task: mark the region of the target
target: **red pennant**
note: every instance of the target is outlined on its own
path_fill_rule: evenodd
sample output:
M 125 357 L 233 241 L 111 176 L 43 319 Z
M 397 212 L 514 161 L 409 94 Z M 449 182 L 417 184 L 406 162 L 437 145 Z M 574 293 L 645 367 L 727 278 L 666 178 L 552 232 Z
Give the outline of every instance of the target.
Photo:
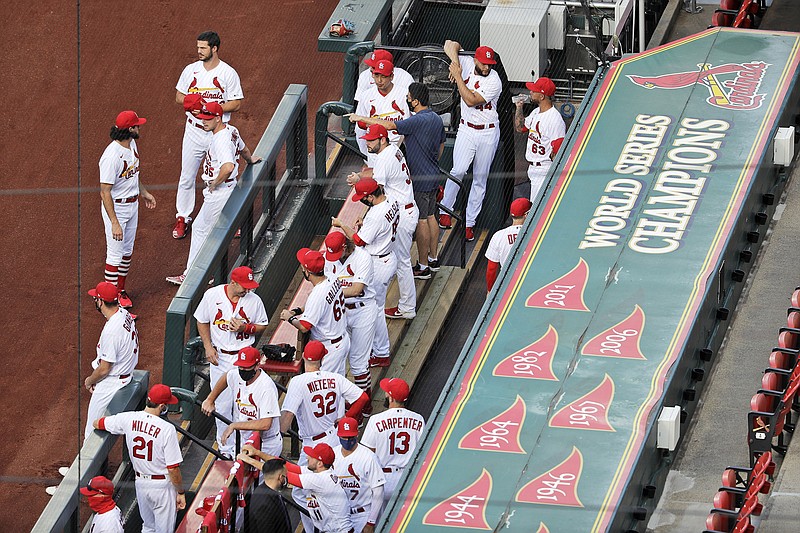
M 498 363 L 493 371 L 493 376 L 499 376 L 532 379 L 559 381 L 552 369 L 553 358 L 558 344 L 558 333 L 550 324 L 546 333 L 533 343 L 507 357 Z
M 590 311 L 584 302 L 584 292 L 588 279 L 589 270 L 586 261 L 580 258 L 578 264 L 566 274 L 554 281 L 542 287 L 529 296 L 526 302 L 526 307 L 582 311 Z
M 537 529 L 536 533 L 550 533 L 549 529 L 547 527 L 544 523 L 540 522 L 539 528 Z
M 591 391 L 560 409 L 551 418 L 549 423 L 550 427 L 605 431 L 615 431 L 608 419 L 608 410 L 613 400 L 615 384 L 607 373 L 603 381 Z
M 482 469 L 480 477 L 464 489 L 436 505 L 425 514 L 422 522 L 426 525 L 488 530 L 492 529 L 488 524 L 485 517 L 486 506 L 491 493 L 492 483 L 492 477 L 486 469 Z
M 520 435 L 526 413 L 525 403 L 521 397 L 517 395 L 515 402 L 503 412 L 468 432 L 459 443 L 459 448 L 466 449 L 511 453 L 526 453 L 520 442 Z
M 642 309 L 636 304 L 634 311 L 626 318 L 617 324 L 589 340 L 583 347 L 581 351 L 581 355 L 646 360 L 640 349 L 641 334 L 645 323 L 645 316 Z
M 583 465 L 583 458 L 581 452 L 574 446 L 572 452 L 565 460 L 548 471 L 534 479 L 521 488 L 516 496 L 516 501 L 523 502 L 550 505 L 577 507 L 584 507 L 578 498 L 577 489 Z

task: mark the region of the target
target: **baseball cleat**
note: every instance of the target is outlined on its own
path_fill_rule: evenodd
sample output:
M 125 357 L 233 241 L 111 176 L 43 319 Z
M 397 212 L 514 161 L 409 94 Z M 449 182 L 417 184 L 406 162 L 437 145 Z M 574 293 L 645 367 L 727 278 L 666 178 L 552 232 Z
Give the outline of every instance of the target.
M 63 467 L 59 467 L 58 472 L 62 477 L 65 477 L 69 471 L 69 467 L 65 466 L 61 466 Z
M 473 227 L 468 227 L 466 228 L 465 229 L 465 240 L 468 242 L 474 241 L 475 239 Z
M 383 368 L 385 367 L 389 367 L 391 363 L 390 361 L 390 357 L 380 357 L 372 355 L 369 360 L 369 367 L 372 368 L 379 367 Z
M 406 312 L 400 311 L 398 307 L 391 308 L 385 309 L 385 316 L 389 318 L 396 319 L 412 319 L 416 317 L 416 313 L 412 311 L 410 312 Z
M 241 228 L 240 230 L 239 228 L 234 236 L 234 238 L 239 239 L 241 238 L 242 234 Z
M 118 296 L 119 305 L 123 308 L 127 309 L 133 307 L 132 301 L 127 294 L 125 290 L 121 290 Z
M 427 266 L 423 267 L 418 263 L 412 268 L 413 276 L 414 278 L 420 280 L 426 280 L 431 279 L 431 269 Z
M 167 282 L 180 286 L 182 284 L 186 277 L 184 274 L 180 274 L 182 275 L 174 276 L 170 276 L 165 278 Z
M 175 225 L 172 232 L 173 239 L 181 239 L 185 238 L 188 232 L 188 224 L 185 218 L 181 216 L 177 217 Z
M 58 488 L 58 486 L 49 486 L 45 488 L 45 492 L 49 495 L 51 496 L 55 495 L 56 492 Z
M 445 229 L 450 229 L 452 226 L 451 216 L 447 214 L 440 214 L 439 217 L 438 224 L 440 228 Z
M 431 259 L 429 256 L 428 261 L 428 265 L 429 269 L 433 272 L 438 272 L 440 268 L 440 263 L 438 259 Z

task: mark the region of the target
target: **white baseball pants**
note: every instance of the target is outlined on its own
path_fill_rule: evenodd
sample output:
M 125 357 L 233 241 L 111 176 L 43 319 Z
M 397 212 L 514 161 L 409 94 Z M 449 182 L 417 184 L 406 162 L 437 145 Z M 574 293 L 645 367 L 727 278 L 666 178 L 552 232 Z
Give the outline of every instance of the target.
M 328 352 L 322 360 L 321 370 L 337 373 L 343 376 L 346 376 L 346 363 L 347 357 L 351 344 L 349 335 L 346 330 L 340 341 L 334 344 L 328 340 L 322 341 Z
M 167 475 L 167 479 L 147 479 L 137 478 L 135 482 L 136 496 L 140 514 L 143 522 L 142 533 L 173 533 L 175 529 L 176 513 L 176 501 L 177 491 Z
M 542 191 L 548 173 L 552 164 L 552 161 L 547 160 L 542 162 L 541 162 L 539 166 L 533 165 L 529 165 L 527 173 L 531 183 L 530 201 L 535 205 L 537 204 L 539 195 Z
M 458 180 L 462 182 L 471 164 L 473 169 L 473 180 L 467 203 L 465 227 L 474 227 L 481 210 L 486 188 L 489 171 L 499 142 L 500 132 L 499 127 L 489 128 L 478 130 L 469 127 L 465 124 L 460 124 L 453 150 L 453 167 L 450 174 Z M 446 181 L 442 204 L 452 209 L 456 201 L 459 187 L 450 180 Z
M 197 216 L 192 225 L 191 238 L 190 246 L 185 275 L 188 271 L 217 220 L 228 199 L 235 188 L 236 182 L 234 181 L 229 183 L 224 183 L 214 190 L 210 192 L 207 186 L 203 192 L 204 199 L 203 204 Z
M 338 438 L 336 430 L 332 427 L 326 432 L 327 434 L 325 437 L 315 440 L 308 438 L 303 439 L 301 447 L 301 452 L 297 462 L 298 466 L 307 466 L 307 456 L 302 450 L 306 446 L 313 447 L 321 443 L 326 443 L 333 448 L 340 444 Z M 308 510 L 307 503 L 307 499 L 309 494 L 309 490 L 293 487 L 292 494 L 294 501 L 304 509 Z M 311 518 L 304 513 L 300 513 L 300 516 L 305 532 L 314 532 L 314 524 Z
M 379 516 L 382 515 L 398 484 L 403 473 L 403 469 L 398 469 L 394 467 L 388 467 L 393 471 L 389 472 L 384 471 L 384 476 L 386 480 L 383 496 L 384 497 L 382 510 Z
M 191 216 L 195 206 L 195 185 L 200 165 L 210 145 L 213 136 L 212 132 L 207 132 L 197 125 L 202 123 L 198 119 L 193 122 L 187 118 L 182 143 L 182 151 L 181 172 L 176 197 L 176 218 L 181 216 L 187 219 Z
M 373 351 L 374 355 L 378 357 L 388 357 L 390 354 L 390 346 L 386 318 L 384 314 L 384 308 L 389 284 L 397 269 L 397 259 L 393 251 L 383 258 L 374 256 L 372 257 L 374 270 L 373 275 L 373 280 L 375 292 L 375 301 L 377 305 Z
M 351 523 L 355 532 L 362 532 L 364 527 L 368 520 L 371 508 L 371 504 L 367 504 L 362 512 L 358 512 L 358 513 L 351 511 L 350 517 Z
M 108 376 L 96 384 L 91 396 L 87 413 L 87 422 L 85 430 L 84 440 L 94 431 L 93 422 L 98 419 L 104 416 L 106 409 L 116 392 L 129 383 L 132 379 L 130 375 L 126 378 L 121 380 L 119 376 Z
M 398 307 L 401 312 L 416 313 L 416 291 L 411 262 L 411 249 L 413 238 L 419 219 L 419 210 L 415 204 L 410 208 L 404 208 L 400 210 L 400 220 L 396 234 L 394 252 L 397 258 L 397 274 L 399 293 L 399 300 Z
M 350 370 L 353 376 L 360 376 L 369 373 L 369 359 L 373 345 L 378 310 L 374 300 L 356 302 L 354 308 L 347 308 L 346 315 L 347 327 L 350 338 L 350 349 L 348 355 Z
M 218 365 L 209 364 L 210 385 L 212 390 L 220 379 L 225 380 L 228 371 L 235 368 L 233 365 L 233 359 L 235 356 L 222 353 L 217 348 L 218 361 Z M 228 419 L 232 419 L 233 397 L 232 391 L 229 386 L 215 399 L 215 411 Z M 226 444 L 221 442 L 222 435 L 227 428 L 227 424 L 215 419 L 216 427 L 216 438 L 219 450 L 222 453 L 234 457 L 235 443 L 235 434 L 231 435 Z
M 101 213 L 105 231 L 106 241 L 106 263 L 110 265 L 119 266 L 122 261 L 123 256 L 128 256 L 132 255 L 138 224 L 139 201 L 129 203 L 113 203 L 115 213 L 123 232 L 123 239 L 120 241 L 114 240 L 111 228 L 111 221 L 103 205 L 101 203 Z

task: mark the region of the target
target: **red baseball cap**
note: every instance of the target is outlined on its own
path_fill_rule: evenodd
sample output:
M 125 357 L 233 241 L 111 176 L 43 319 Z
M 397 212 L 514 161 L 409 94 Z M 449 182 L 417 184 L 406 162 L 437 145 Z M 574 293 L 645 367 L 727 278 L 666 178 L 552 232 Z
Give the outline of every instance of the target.
M 343 254 L 346 241 L 346 237 L 342 232 L 334 231 L 327 235 L 324 242 L 325 244 L 325 251 L 324 256 L 329 261 L 338 261 Z
M 480 63 L 492 65 L 496 63 L 494 50 L 490 47 L 486 46 L 481 46 L 477 48 L 475 53 L 475 57 Z
M 139 117 L 137 113 L 131 110 L 127 110 L 118 114 L 115 122 L 115 126 L 120 130 L 142 125 L 146 123 L 146 119 Z
M 381 138 L 388 138 L 389 136 L 388 131 L 383 125 L 379 124 L 371 124 L 368 128 L 366 133 L 359 138 L 369 141 Z
M 393 74 L 393 70 L 394 66 L 392 61 L 385 59 L 383 60 L 377 60 L 372 66 L 372 72 L 380 74 L 386 76 L 390 76 Z
M 510 212 L 511 216 L 517 218 L 521 217 L 527 213 L 531 209 L 532 205 L 529 199 L 525 198 L 516 198 L 511 204 L 510 208 Z
M 378 49 L 373 51 L 371 55 L 364 59 L 364 63 L 370 67 L 374 67 L 376 63 L 381 60 L 386 60 L 393 63 L 393 55 L 387 50 L 382 49 Z
M 173 395 L 171 389 L 167 386 L 163 384 L 157 384 L 152 387 L 148 393 L 148 399 L 152 402 L 158 404 L 177 404 L 179 400 L 176 396 Z
M 303 447 L 303 451 L 308 457 L 312 457 L 320 461 L 324 464 L 329 466 L 334 463 L 335 455 L 332 448 L 327 443 L 321 443 L 313 447 L 307 446 Z
M 119 290 L 117 286 L 109 282 L 102 281 L 95 288 L 88 291 L 89 295 L 94 298 L 98 298 L 108 303 L 116 302 L 118 298 Z
M 113 482 L 104 476 L 96 476 L 90 480 L 86 487 L 80 487 L 80 493 L 86 496 L 91 496 L 99 494 L 104 494 L 109 496 L 113 496 L 114 487 Z
M 556 88 L 555 84 L 551 79 L 546 77 L 542 77 L 534 82 L 530 82 L 526 83 L 526 86 L 530 91 L 544 94 L 546 96 L 551 97 L 555 94 Z
M 224 114 L 222 107 L 219 103 L 213 102 L 206 102 L 202 107 L 197 117 L 198 118 L 207 120 L 216 117 L 220 117 Z
M 344 417 L 338 421 L 338 429 L 337 433 L 339 437 L 343 437 L 347 438 L 354 437 L 358 435 L 358 422 L 354 418 L 350 417 Z
M 205 101 L 200 93 L 192 93 L 184 96 L 183 102 L 184 110 L 190 112 L 195 110 L 200 111 L 202 107 L 206 102 Z
M 308 342 L 305 346 L 303 350 L 303 358 L 310 361 L 319 361 L 327 354 L 327 350 L 323 344 L 319 341 L 313 340 Z
M 313 274 L 319 274 L 323 272 L 325 263 L 324 258 L 320 252 L 307 248 L 303 248 L 298 251 L 296 255 L 298 262 L 310 272 Z
M 409 386 L 406 381 L 400 378 L 385 378 L 380 381 L 380 386 L 390 397 L 396 401 L 403 402 L 408 398 L 410 391 Z
M 359 201 L 366 196 L 374 193 L 379 189 L 379 184 L 372 178 L 366 178 L 358 181 L 355 186 L 355 192 L 353 196 L 353 201 Z
M 248 368 L 257 364 L 261 358 L 261 354 L 258 349 L 251 346 L 240 349 L 233 366 Z
M 234 269 L 231 273 L 231 281 L 235 282 L 246 289 L 254 289 L 259 287 L 259 283 L 255 281 L 252 269 L 246 266 L 241 266 Z

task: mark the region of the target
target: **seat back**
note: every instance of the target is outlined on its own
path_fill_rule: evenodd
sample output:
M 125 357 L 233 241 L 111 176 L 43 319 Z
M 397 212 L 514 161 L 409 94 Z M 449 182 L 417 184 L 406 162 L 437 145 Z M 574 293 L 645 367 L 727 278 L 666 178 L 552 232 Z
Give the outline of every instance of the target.
M 732 518 L 726 515 L 717 513 L 712 513 L 707 516 L 706 525 L 707 529 L 715 531 L 726 532 L 730 532 L 733 527 L 733 522 Z
M 730 510 L 734 510 L 736 505 L 735 497 L 732 493 L 722 490 L 716 493 L 714 497 L 713 502 L 714 508 L 719 509 Z

